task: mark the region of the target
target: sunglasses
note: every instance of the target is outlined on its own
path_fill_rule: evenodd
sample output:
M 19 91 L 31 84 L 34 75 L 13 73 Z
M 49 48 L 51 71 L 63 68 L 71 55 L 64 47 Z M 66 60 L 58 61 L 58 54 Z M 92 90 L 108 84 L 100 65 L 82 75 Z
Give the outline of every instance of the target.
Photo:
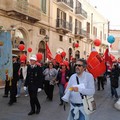
M 75 64 L 75 68 L 76 66 L 81 67 L 84 65 L 79 64 Z

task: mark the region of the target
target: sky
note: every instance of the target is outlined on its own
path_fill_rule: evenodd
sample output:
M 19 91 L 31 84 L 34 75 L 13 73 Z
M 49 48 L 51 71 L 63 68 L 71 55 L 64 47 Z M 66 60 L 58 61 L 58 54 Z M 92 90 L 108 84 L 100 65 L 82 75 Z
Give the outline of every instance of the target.
M 88 0 L 92 5 L 97 7 L 98 11 L 106 18 L 110 21 L 110 28 L 113 29 L 119 29 L 120 31 L 120 0 Z

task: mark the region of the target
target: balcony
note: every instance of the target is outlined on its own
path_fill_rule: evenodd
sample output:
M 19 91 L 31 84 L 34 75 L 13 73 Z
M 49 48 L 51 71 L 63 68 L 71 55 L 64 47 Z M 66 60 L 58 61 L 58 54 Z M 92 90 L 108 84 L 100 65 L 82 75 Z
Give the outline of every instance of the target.
M 81 38 L 85 38 L 86 36 L 86 31 L 77 27 L 75 29 L 75 37 L 78 38 L 78 37 Z
M 73 0 L 57 0 L 58 5 L 65 9 L 69 10 L 73 10 Z
M 58 32 L 66 34 L 69 32 L 72 32 L 72 24 L 71 24 L 65 20 L 61 19 L 57 19 L 56 22 L 56 28 Z
M 0 9 L 5 10 L 9 16 L 15 17 L 20 19 L 29 21 L 34 22 L 36 22 L 40 20 L 41 18 L 41 13 L 40 9 L 36 7 L 31 5 L 27 2 L 21 0 L 17 1 L 11 0 L 6 0 L 6 2 L 3 1 L 5 0 L 1 0 L 1 4 L 3 5 L 0 5 Z
M 76 16 L 80 18 L 81 19 L 87 19 L 87 12 L 80 7 L 76 7 L 75 10 L 75 12 Z
M 97 38 L 99 38 L 97 36 L 89 33 L 88 34 L 87 32 L 86 37 L 89 41 L 92 41 L 96 39 Z

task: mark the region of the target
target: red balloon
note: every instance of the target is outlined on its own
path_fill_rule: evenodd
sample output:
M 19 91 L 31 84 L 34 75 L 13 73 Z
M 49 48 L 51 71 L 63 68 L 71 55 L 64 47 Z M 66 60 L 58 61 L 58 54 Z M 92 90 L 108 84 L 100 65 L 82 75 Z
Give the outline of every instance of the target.
M 28 52 L 32 52 L 32 48 L 28 48 Z
M 101 45 L 101 41 L 99 39 L 95 39 L 97 40 L 94 40 L 94 45 L 96 46 L 100 46 Z
M 74 47 L 78 48 L 80 46 L 78 45 L 80 44 L 76 43 L 75 42 Z
M 20 56 L 20 61 L 26 61 L 27 57 L 24 53 L 23 55 Z
M 55 57 L 56 62 L 61 63 L 63 62 L 63 60 L 60 54 L 57 54 Z
M 42 53 L 37 53 L 36 56 L 37 56 L 37 60 L 40 61 L 42 60 Z
M 101 57 L 97 51 L 93 51 L 93 53 L 92 51 L 88 59 L 87 60 L 87 69 L 94 77 L 95 78 L 96 78 L 102 74 L 105 73 L 106 69 L 106 66 L 104 61 Z
M 62 57 L 65 57 L 66 56 L 66 52 L 63 51 L 61 54 Z
M 20 44 L 18 48 L 20 51 L 23 51 L 25 47 L 24 44 Z

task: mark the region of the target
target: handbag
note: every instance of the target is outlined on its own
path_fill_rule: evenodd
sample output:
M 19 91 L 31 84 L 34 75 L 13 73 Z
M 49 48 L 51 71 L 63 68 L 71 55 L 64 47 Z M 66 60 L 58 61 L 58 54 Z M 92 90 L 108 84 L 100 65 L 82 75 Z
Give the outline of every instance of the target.
M 80 95 L 82 99 L 84 109 L 86 114 L 90 114 L 96 111 L 96 104 L 95 100 L 93 96 L 90 96 L 84 95 L 80 93 Z M 76 75 L 77 84 L 79 84 L 79 81 L 77 76 Z

